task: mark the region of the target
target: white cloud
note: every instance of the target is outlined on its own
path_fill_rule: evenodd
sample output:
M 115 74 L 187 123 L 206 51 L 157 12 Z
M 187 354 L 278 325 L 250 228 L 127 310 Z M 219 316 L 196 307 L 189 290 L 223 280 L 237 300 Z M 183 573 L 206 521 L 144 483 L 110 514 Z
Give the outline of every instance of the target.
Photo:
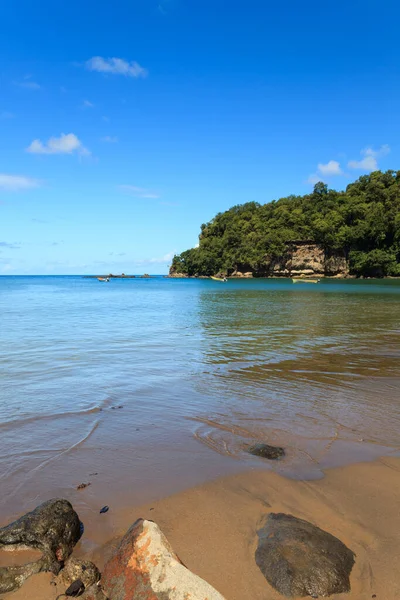
M 59 138 L 55 137 L 51 137 L 45 144 L 39 139 L 35 139 L 26 150 L 27 152 L 35 154 L 71 154 L 75 152 L 81 155 L 89 155 L 90 153 L 75 134 L 72 133 L 68 134 L 61 134 Z
M 93 108 L 94 106 L 94 104 L 88 100 L 85 99 L 83 102 L 83 107 L 86 108 Z
M 323 175 L 341 175 L 342 173 L 342 169 L 340 168 L 340 164 L 338 161 L 330 160 L 327 164 L 323 164 L 319 163 L 318 166 L 318 172 L 319 172 Z
M 101 141 L 109 143 L 116 143 L 118 142 L 118 138 L 115 136 L 105 136 L 101 138 Z
M 307 182 L 313 185 L 321 181 L 321 177 L 316 174 L 312 174 L 308 177 Z
M 119 185 L 118 187 L 121 191 L 132 194 L 134 196 L 139 198 L 154 199 L 158 199 L 160 196 L 152 191 L 147 189 L 131 185 Z
M 85 65 L 88 70 L 109 74 L 123 75 L 127 77 L 132 77 L 136 78 L 141 77 L 146 77 L 147 73 L 147 70 L 140 66 L 136 61 L 130 62 L 123 59 L 114 57 L 112 58 L 105 58 L 98 56 L 96 56 L 86 61 Z
M 343 172 L 338 161 L 330 160 L 327 164 L 319 163 L 317 166 L 317 172 L 310 175 L 308 178 L 307 182 L 313 185 L 321 181 L 324 181 L 324 177 L 343 175 Z
M 361 160 L 357 161 L 353 160 L 348 162 L 348 167 L 352 169 L 356 169 L 368 171 L 373 171 L 378 169 L 378 161 L 377 159 L 386 155 L 390 153 L 390 146 L 386 144 L 381 146 L 378 150 L 368 147 L 364 149 L 360 152 L 363 157 Z
M 0 173 L 0 190 L 7 191 L 21 191 L 39 187 L 41 183 L 37 180 L 29 177 L 24 176 L 4 174 Z

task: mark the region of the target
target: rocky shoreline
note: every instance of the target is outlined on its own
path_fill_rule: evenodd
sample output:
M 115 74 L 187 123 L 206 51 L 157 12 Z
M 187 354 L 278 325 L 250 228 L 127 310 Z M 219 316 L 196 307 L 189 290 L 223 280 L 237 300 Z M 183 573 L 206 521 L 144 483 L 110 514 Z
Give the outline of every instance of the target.
M 0 569 L 0 595 L 6 600 L 54 600 L 58 598 L 79 596 L 86 600 L 242 600 L 278 600 L 283 597 L 333 597 L 344 592 L 349 600 L 373 599 L 397 600 L 399 559 L 397 533 L 400 522 L 397 501 L 400 493 L 399 458 L 386 458 L 377 461 L 329 470 L 323 479 L 314 481 L 292 481 L 272 472 L 252 470 L 210 482 L 141 507 L 129 508 L 118 517 L 118 532 L 97 553 L 90 552 L 85 544 L 85 528 L 69 501 L 64 499 L 50 500 L 16 521 L 0 529 L 0 557 L 13 556 L 18 548 L 32 548 L 42 556 L 26 565 L 2 561 Z M 284 460 L 284 455 L 274 453 L 275 459 Z
M 17 552 L 19 548 L 32 548 L 40 550 L 42 555 L 38 560 L 24 565 L 0 567 L 0 594 L 13 592 L 21 587 L 29 577 L 44 572 L 50 572 L 60 580 L 53 585 L 65 586 L 65 592 L 60 596 L 81 597 L 87 600 L 138 600 L 142 598 L 161 600 L 224 600 L 223 596 L 211 585 L 188 569 L 177 555 L 157 524 L 153 521 L 140 518 L 130 527 L 105 565 L 102 574 L 92 561 L 71 557 L 73 550 L 85 530 L 71 504 L 65 499 L 54 499 L 47 502 L 0 530 L 0 549 Z M 295 596 L 316 598 L 350 591 L 350 576 L 356 557 L 340 540 L 310 523 L 292 515 L 268 513 L 262 526 L 257 532 L 258 542 L 255 554 L 255 561 L 269 585 L 287 597 Z

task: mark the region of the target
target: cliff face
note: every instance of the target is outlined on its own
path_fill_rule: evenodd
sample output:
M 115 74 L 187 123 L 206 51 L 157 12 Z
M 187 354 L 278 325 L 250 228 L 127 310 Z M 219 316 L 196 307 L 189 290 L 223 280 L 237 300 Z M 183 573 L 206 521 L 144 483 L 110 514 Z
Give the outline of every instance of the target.
M 304 275 L 347 276 L 349 272 L 348 265 L 344 254 L 337 253 L 328 255 L 321 247 L 312 242 L 294 242 L 288 245 L 288 251 L 286 256 L 272 267 L 275 275 Z
M 253 272 L 248 266 L 243 265 L 242 269 L 233 272 L 232 276 L 240 277 L 263 276 L 280 276 L 284 277 L 299 276 L 329 276 L 346 277 L 349 273 L 349 267 L 345 255 L 340 253 L 332 254 L 328 254 L 318 245 L 312 242 L 306 242 L 301 241 L 288 244 L 287 251 L 283 256 L 272 264 L 268 270 L 257 272 Z

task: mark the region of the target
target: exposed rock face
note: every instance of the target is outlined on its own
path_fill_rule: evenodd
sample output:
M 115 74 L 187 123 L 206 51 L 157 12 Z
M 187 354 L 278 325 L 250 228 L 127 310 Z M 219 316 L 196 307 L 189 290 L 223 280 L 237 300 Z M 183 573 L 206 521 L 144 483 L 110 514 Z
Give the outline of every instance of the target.
M 262 443 L 258 443 L 254 445 L 247 448 L 247 451 L 252 455 L 272 460 L 278 459 L 284 456 L 285 452 L 283 448 L 279 447 L 271 446 L 267 444 Z
M 350 592 L 350 583 L 349 578 L 354 562 L 354 553 L 350 550 L 338 539 L 308 522 L 297 518 L 293 516 L 280 513 L 276 514 L 271 513 L 267 518 L 265 525 L 258 531 L 259 541 L 255 556 L 256 562 L 268 582 L 284 596 L 310 596 L 315 597 Z
M 224 600 L 222 596 L 206 582 L 186 568 L 175 554 L 167 540 L 157 525 L 151 521 L 138 519 L 125 535 L 114 555 L 105 566 L 102 578 L 102 583 L 105 593 L 113 600 L 133 600 L 137 598 L 152 600 L 204 600 Z
M 333 254 L 329 255 L 318 245 L 312 242 L 302 241 L 288 243 L 288 249 L 286 254 L 278 261 L 273 266 L 273 275 L 296 276 L 302 275 L 309 276 L 315 275 L 318 276 L 335 276 L 339 275 L 343 276 L 347 276 L 349 272 L 347 261 L 343 254 Z
M 62 562 L 68 558 L 81 535 L 81 524 L 77 514 L 67 500 L 57 499 L 47 501 L 31 512 L 25 515 L 16 521 L 0 529 L 0 548 L 14 549 L 26 547 L 42 550 L 42 557 L 35 562 L 20 566 L 0 568 L 0 593 L 12 591 L 19 588 L 30 575 L 44 571 L 51 571 L 58 575 Z

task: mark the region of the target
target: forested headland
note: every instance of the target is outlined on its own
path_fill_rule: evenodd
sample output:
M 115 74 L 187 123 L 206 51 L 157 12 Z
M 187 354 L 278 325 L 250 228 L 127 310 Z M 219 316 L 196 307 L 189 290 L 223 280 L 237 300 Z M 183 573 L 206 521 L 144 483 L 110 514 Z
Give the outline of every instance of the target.
M 377 171 L 362 176 L 356 181 L 348 185 L 345 191 L 337 191 L 320 182 L 315 185 L 312 193 L 301 196 L 293 195 L 263 204 L 252 202 L 234 206 L 225 212 L 217 214 L 210 222 L 202 224 L 198 247 L 187 250 L 174 257 L 171 268 L 171 273 L 193 276 L 210 275 L 221 272 L 229 275 L 238 271 L 251 271 L 255 277 L 273 274 L 274 265 L 284 256 L 291 242 L 311 241 L 322 248 L 327 255 L 341 255 L 346 258 L 350 275 L 369 277 L 400 276 L 400 171 L 390 171 Z

